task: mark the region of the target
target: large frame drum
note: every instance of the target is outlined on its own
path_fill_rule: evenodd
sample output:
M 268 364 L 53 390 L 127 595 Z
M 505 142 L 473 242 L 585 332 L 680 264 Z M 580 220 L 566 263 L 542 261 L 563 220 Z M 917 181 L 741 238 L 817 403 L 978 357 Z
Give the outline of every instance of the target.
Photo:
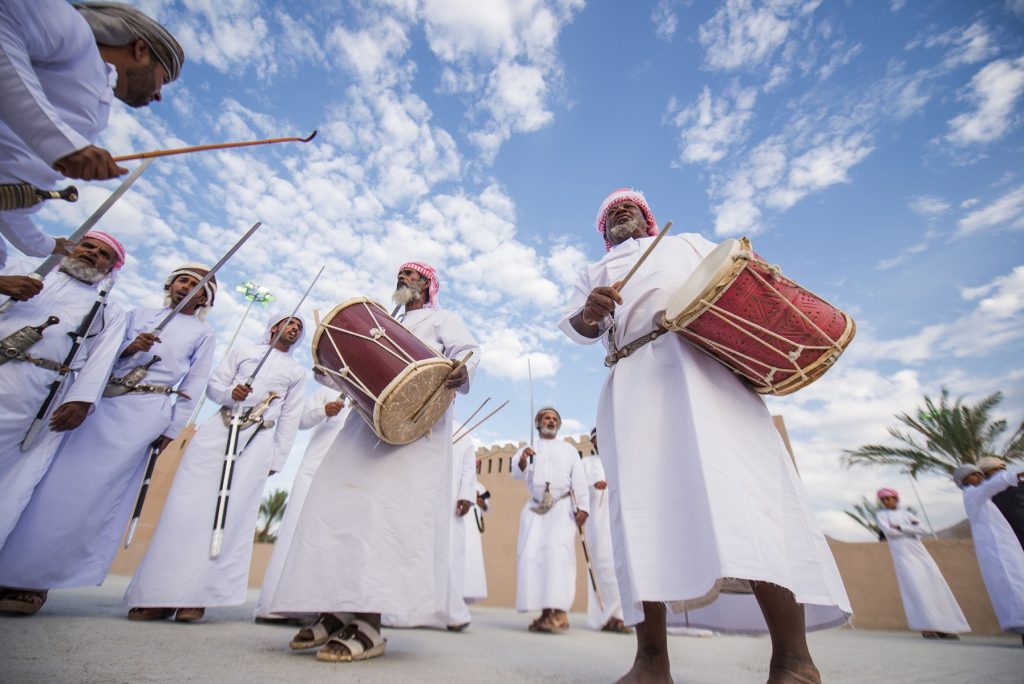
M 708 255 L 672 297 L 660 321 L 664 327 L 679 334 L 746 380 L 757 393 L 776 395 L 789 394 L 813 382 L 835 363 L 855 335 L 855 323 L 849 315 L 782 275 L 779 267 L 770 265 L 753 252 L 750 240 L 727 239 Z
M 445 413 L 454 399 L 454 391 L 441 389 L 455 363 L 437 353 L 390 316 L 380 304 L 362 297 L 349 300 L 335 307 L 318 325 L 312 340 L 312 354 L 315 372 L 322 373 L 327 382 L 350 397 L 356 410 L 383 442 L 395 445 L 407 444 L 426 434 Z

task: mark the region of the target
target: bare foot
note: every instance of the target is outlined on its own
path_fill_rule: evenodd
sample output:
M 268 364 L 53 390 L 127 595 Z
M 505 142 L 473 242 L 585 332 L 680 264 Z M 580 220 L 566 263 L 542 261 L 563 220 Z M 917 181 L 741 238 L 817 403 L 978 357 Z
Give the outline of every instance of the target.
M 784 663 L 771 663 L 767 684 L 821 684 L 820 674 L 811 660 L 794 660 Z
M 616 684 L 673 684 L 669 666 L 667 660 L 662 664 L 658 664 L 648 661 L 642 661 L 638 658 L 629 672 L 617 681 Z

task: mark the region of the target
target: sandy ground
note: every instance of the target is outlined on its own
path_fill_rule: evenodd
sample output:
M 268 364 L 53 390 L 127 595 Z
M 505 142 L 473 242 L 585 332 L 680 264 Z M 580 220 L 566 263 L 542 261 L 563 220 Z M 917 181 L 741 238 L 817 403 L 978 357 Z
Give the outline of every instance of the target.
M 360 682 L 516 682 L 612 682 L 629 668 L 634 653 L 634 637 L 595 632 L 577 626 L 564 635 L 533 634 L 525 629 L 531 617 L 500 608 L 473 608 L 474 622 L 463 634 L 432 630 L 384 630 L 389 643 L 385 657 L 353 665 L 318 663 L 311 652 L 291 653 L 286 645 L 296 628 L 256 624 L 249 620 L 257 594 L 253 591 L 246 606 L 210 610 L 201 624 L 129 622 L 120 601 L 128 578 L 110 577 L 103 587 L 54 591 L 43 611 L 31 618 L 0 616 L 0 682 L 14 684 L 201 682 L 252 684 L 271 681 Z M 860 684 L 864 682 L 1021 684 L 1024 680 L 1024 652 L 1019 637 L 965 637 L 959 642 L 923 640 L 916 632 L 876 632 L 837 629 L 809 634 L 810 647 L 825 682 Z M 745 684 L 765 681 L 771 645 L 766 637 L 715 636 L 702 638 L 677 636 L 669 639 L 674 679 L 679 684 Z M 584 625 L 584 615 L 572 614 L 573 625 Z

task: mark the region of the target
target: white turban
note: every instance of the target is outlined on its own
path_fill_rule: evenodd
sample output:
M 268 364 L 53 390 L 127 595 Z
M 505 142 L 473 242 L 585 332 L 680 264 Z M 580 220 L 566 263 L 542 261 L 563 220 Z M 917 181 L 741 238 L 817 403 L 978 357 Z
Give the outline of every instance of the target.
M 173 35 L 160 24 L 139 10 L 127 4 L 112 2 L 72 3 L 89 25 L 99 45 L 122 46 L 127 45 L 138 39 L 142 39 L 148 46 L 152 55 L 165 69 L 170 81 L 177 79 L 180 74 L 184 58 L 183 49 Z

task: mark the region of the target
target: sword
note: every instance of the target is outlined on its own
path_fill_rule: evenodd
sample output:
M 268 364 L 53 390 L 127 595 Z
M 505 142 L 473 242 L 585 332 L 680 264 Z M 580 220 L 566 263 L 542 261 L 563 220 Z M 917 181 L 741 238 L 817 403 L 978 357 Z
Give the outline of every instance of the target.
M 600 609 L 604 612 L 605 608 L 603 602 L 596 580 L 591 560 L 589 554 L 582 526 L 576 526 L 579 532 L 579 536 L 592 587 L 593 587 Z M 574 490 L 570 487 L 569 491 L 571 496 L 574 512 L 579 511 Z
M 534 445 L 534 434 L 536 427 L 536 417 L 534 411 L 534 402 L 532 378 L 532 368 L 529 357 L 527 358 L 528 370 L 529 391 L 530 411 L 530 448 L 533 449 Z M 533 457 L 532 454 L 529 458 L 529 463 L 533 465 Z
M 218 492 L 210 551 L 210 559 L 217 559 L 222 552 L 225 523 L 235 463 L 239 455 L 238 440 L 241 425 L 247 410 L 236 404 L 232 409 L 222 469 L 221 482 Z M 279 341 L 287 326 L 287 322 L 293 318 L 326 267 L 322 266 L 289 316 L 282 319 L 286 324 L 280 325 L 266 352 L 243 385 L 251 389 L 256 376 Z
M 153 159 L 146 159 L 131 172 L 114 191 L 68 238 L 72 242 L 78 242 L 102 217 L 111 207 L 129 188 L 148 167 L 152 163 Z M 56 267 L 60 264 L 65 255 L 61 254 L 48 256 L 28 277 L 41 280 Z M 8 310 L 15 300 L 9 298 L 0 305 L 0 315 Z
M 148 446 L 147 459 L 147 463 L 144 476 L 136 501 L 133 514 L 130 522 L 124 543 L 124 549 L 129 548 L 134 536 L 136 528 L 140 518 L 159 452 L 159 446 L 162 441 L 162 437 L 158 437 Z
M 48 424 L 50 417 L 70 388 L 71 369 L 81 350 L 84 341 L 89 335 L 96 318 L 104 306 L 106 298 L 114 284 L 113 278 L 108 277 L 102 282 L 92 307 L 73 336 L 73 341 L 58 376 L 51 385 L 50 389 L 20 446 L 22 452 L 29 451 L 40 433 Z
M 221 258 L 200 280 L 192 289 L 156 327 L 152 333 L 158 336 L 175 316 L 196 296 L 213 277 L 216 273 L 261 226 L 261 222 L 257 221 Z

